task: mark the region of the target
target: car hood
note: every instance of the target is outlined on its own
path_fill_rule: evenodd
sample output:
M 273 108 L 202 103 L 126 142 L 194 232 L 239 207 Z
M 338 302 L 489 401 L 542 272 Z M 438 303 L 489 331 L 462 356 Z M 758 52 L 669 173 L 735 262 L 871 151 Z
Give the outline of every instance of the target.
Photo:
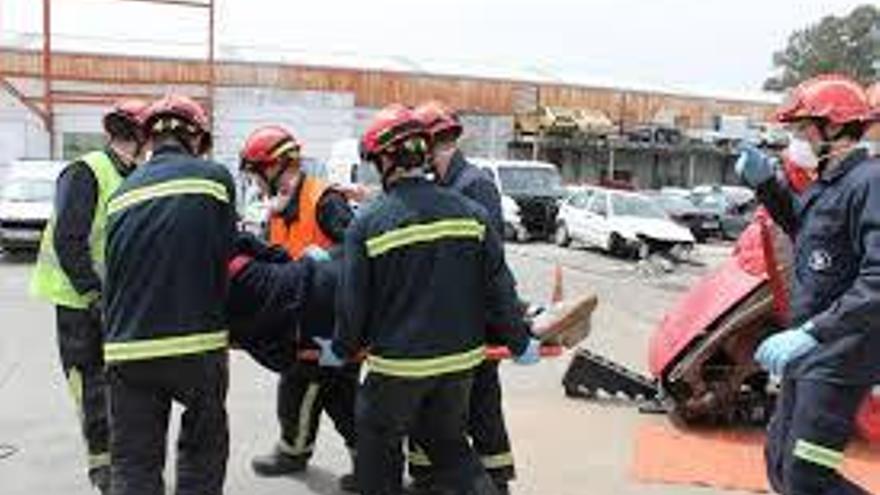
M 639 235 L 645 236 L 656 240 L 678 242 L 694 242 L 693 236 L 688 229 L 679 225 L 668 219 L 654 219 L 624 216 L 612 217 L 612 227 L 623 234 L 632 237 Z
M 545 191 L 537 190 L 535 191 L 524 191 L 504 192 L 503 194 L 515 200 L 536 199 L 558 200 L 565 196 L 563 191 Z
M 48 220 L 52 211 L 52 204 L 47 202 L 20 202 L 0 201 L 0 219 L 5 220 Z

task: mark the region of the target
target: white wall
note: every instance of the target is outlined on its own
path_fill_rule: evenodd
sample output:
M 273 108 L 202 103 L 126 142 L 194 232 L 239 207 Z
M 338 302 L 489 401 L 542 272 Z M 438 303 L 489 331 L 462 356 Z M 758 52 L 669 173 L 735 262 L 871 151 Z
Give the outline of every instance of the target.
M 24 158 L 48 158 L 48 136 L 44 131 L 42 121 L 4 90 L 0 90 L 0 166 L 6 165 L 13 160 Z
M 323 160 L 328 158 L 332 144 L 337 140 L 355 136 L 354 96 L 350 93 L 334 93 L 307 91 L 294 91 L 265 88 L 218 88 L 216 94 L 214 158 L 233 168 L 237 168 L 239 150 L 245 139 L 256 127 L 266 124 L 280 124 L 289 128 L 303 145 L 303 154 Z

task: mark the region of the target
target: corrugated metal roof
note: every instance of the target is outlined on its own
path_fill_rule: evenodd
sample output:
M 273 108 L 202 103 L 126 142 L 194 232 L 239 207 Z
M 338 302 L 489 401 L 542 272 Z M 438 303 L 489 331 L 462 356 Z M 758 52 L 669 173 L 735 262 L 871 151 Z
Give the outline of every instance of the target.
M 270 45 L 231 45 L 219 44 L 216 56 L 219 61 L 260 62 L 332 68 L 385 71 L 442 76 L 505 80 L 539 84 L 554 84 L 625 90 L 631 91 L 771 104 L 780 104 L 781 95 L 759 91 L 735 91 L 701 87 L 698 83 L 677 84 L 649 83 L 638 81 L 629 81 L 593 74 L 583 74 L 566 67 L 556 67 L 549 64 L 511 64 L 492 59 L 479 60 L 424 58 L 344 52 L 323 52 L 282 48 Z M 109 54 L 131 54 L 133 48 L 147 55 L 193 59 L 204 58 L 205 46 L 192 43 L 174 44 L 134 38 L 124 40 L 94 36 L 55 34 L 53 40 L 57 50 Z M 0 46 L 39 50 L 43 39 L 39 33 L 7 33 L 0 38 Z

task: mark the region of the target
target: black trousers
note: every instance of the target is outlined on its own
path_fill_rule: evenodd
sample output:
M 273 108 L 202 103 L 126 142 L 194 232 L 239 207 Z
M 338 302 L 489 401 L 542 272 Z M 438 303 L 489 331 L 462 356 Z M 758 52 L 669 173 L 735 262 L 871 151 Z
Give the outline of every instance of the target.
M 166 456 L 166 439 L 172 402 L 178 402 L 184 407 L 177 444 L 177 495 L 220 495 L 223 491 L 228 453 L 228 427 L 225 403 L 228 386 L 228 357 L 225 350 L 206 354 L 119 364 L 109 367 L 111 417 L 112 491 L 113 495 L 165 495 L 163 472 Z
M 869 391 L 868 386 L 846 386 L 788 377 L 783 382 L 781 394 L 777 402 L 776 410 L 769 426 L 765 455 L 769 480 L 775 492 L 786 495 L 866 495 L 870 493 L 841 475 L 837 468 L 843 458 L 843 452 L 854 433 L 856 415 L 860 405 Z
M 97 471 L 108 469 L 110 464 L 109 445 L 109 431 L 107 385 L 102 352 L 102 329 L 100 320 L 87 311 L 56 306 L 57 343 L 63 370 L 68 382 L 70 392 L 77 406 L 88 454 L 88 473 L 91 479 L 95 476 Z
M 503 412 L 502 391 L 498 367 L 500 362 L 487 360 L 475 369 L 473 383 L 470 395 L 470 407 L 467 431 L 474 449 L 480 457 L 481 463 L 495 483 L 502 484 L 515 478 L 515 470 L 512 452 Z M 430 425 L 418 425 L 409 443 L 409 473 L 420 483 L 431 477 L 431 461 L 423 446 L 424 428 L 430 429 Z
M 355 406 L 360 370 L 360 366 L 356 364 L 347 365 L 341 369 L 323 368 L 314 363 L 300 362 L 281 374 L 278 385 L 277 402 L 277 413 L 281 429 L 280 451 L 290 456 L 307 460 L 311 457 L 318 432 L 321 413 L 326 412 L 332 420 L 336 429 L 343 438 L 351 453 L 354 454 L 356 443 Z
M 455 494 L 495 494 L 495 490 L 482 467 L 478 457 L 469 444 L 466 435 L 468 408 L 473 376 L 471 371 L 428 378 L 410 379 L 391 377 L 374 373 L 369 373 L 358 396 L 357 411 L 358 443 L 356 463 L 356 475 L 363 495 L 401 495 L 404 461 L 401 442 L 416 424 L 426 425 L 422 446 L 433 463 L 433 474 L 442 486 L 455 488 Z

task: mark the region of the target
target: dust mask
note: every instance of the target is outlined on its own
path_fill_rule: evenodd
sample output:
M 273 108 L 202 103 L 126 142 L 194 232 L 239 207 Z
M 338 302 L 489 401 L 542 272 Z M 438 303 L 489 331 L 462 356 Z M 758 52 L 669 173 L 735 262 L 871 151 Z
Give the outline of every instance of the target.
M 797 166 L 804 169 L 814 170 L 818 167 L 819 159 L 813 149 L 809 142 L 803 139 L 796 138 L 792 138 L 786 150 L 787 157 Z

